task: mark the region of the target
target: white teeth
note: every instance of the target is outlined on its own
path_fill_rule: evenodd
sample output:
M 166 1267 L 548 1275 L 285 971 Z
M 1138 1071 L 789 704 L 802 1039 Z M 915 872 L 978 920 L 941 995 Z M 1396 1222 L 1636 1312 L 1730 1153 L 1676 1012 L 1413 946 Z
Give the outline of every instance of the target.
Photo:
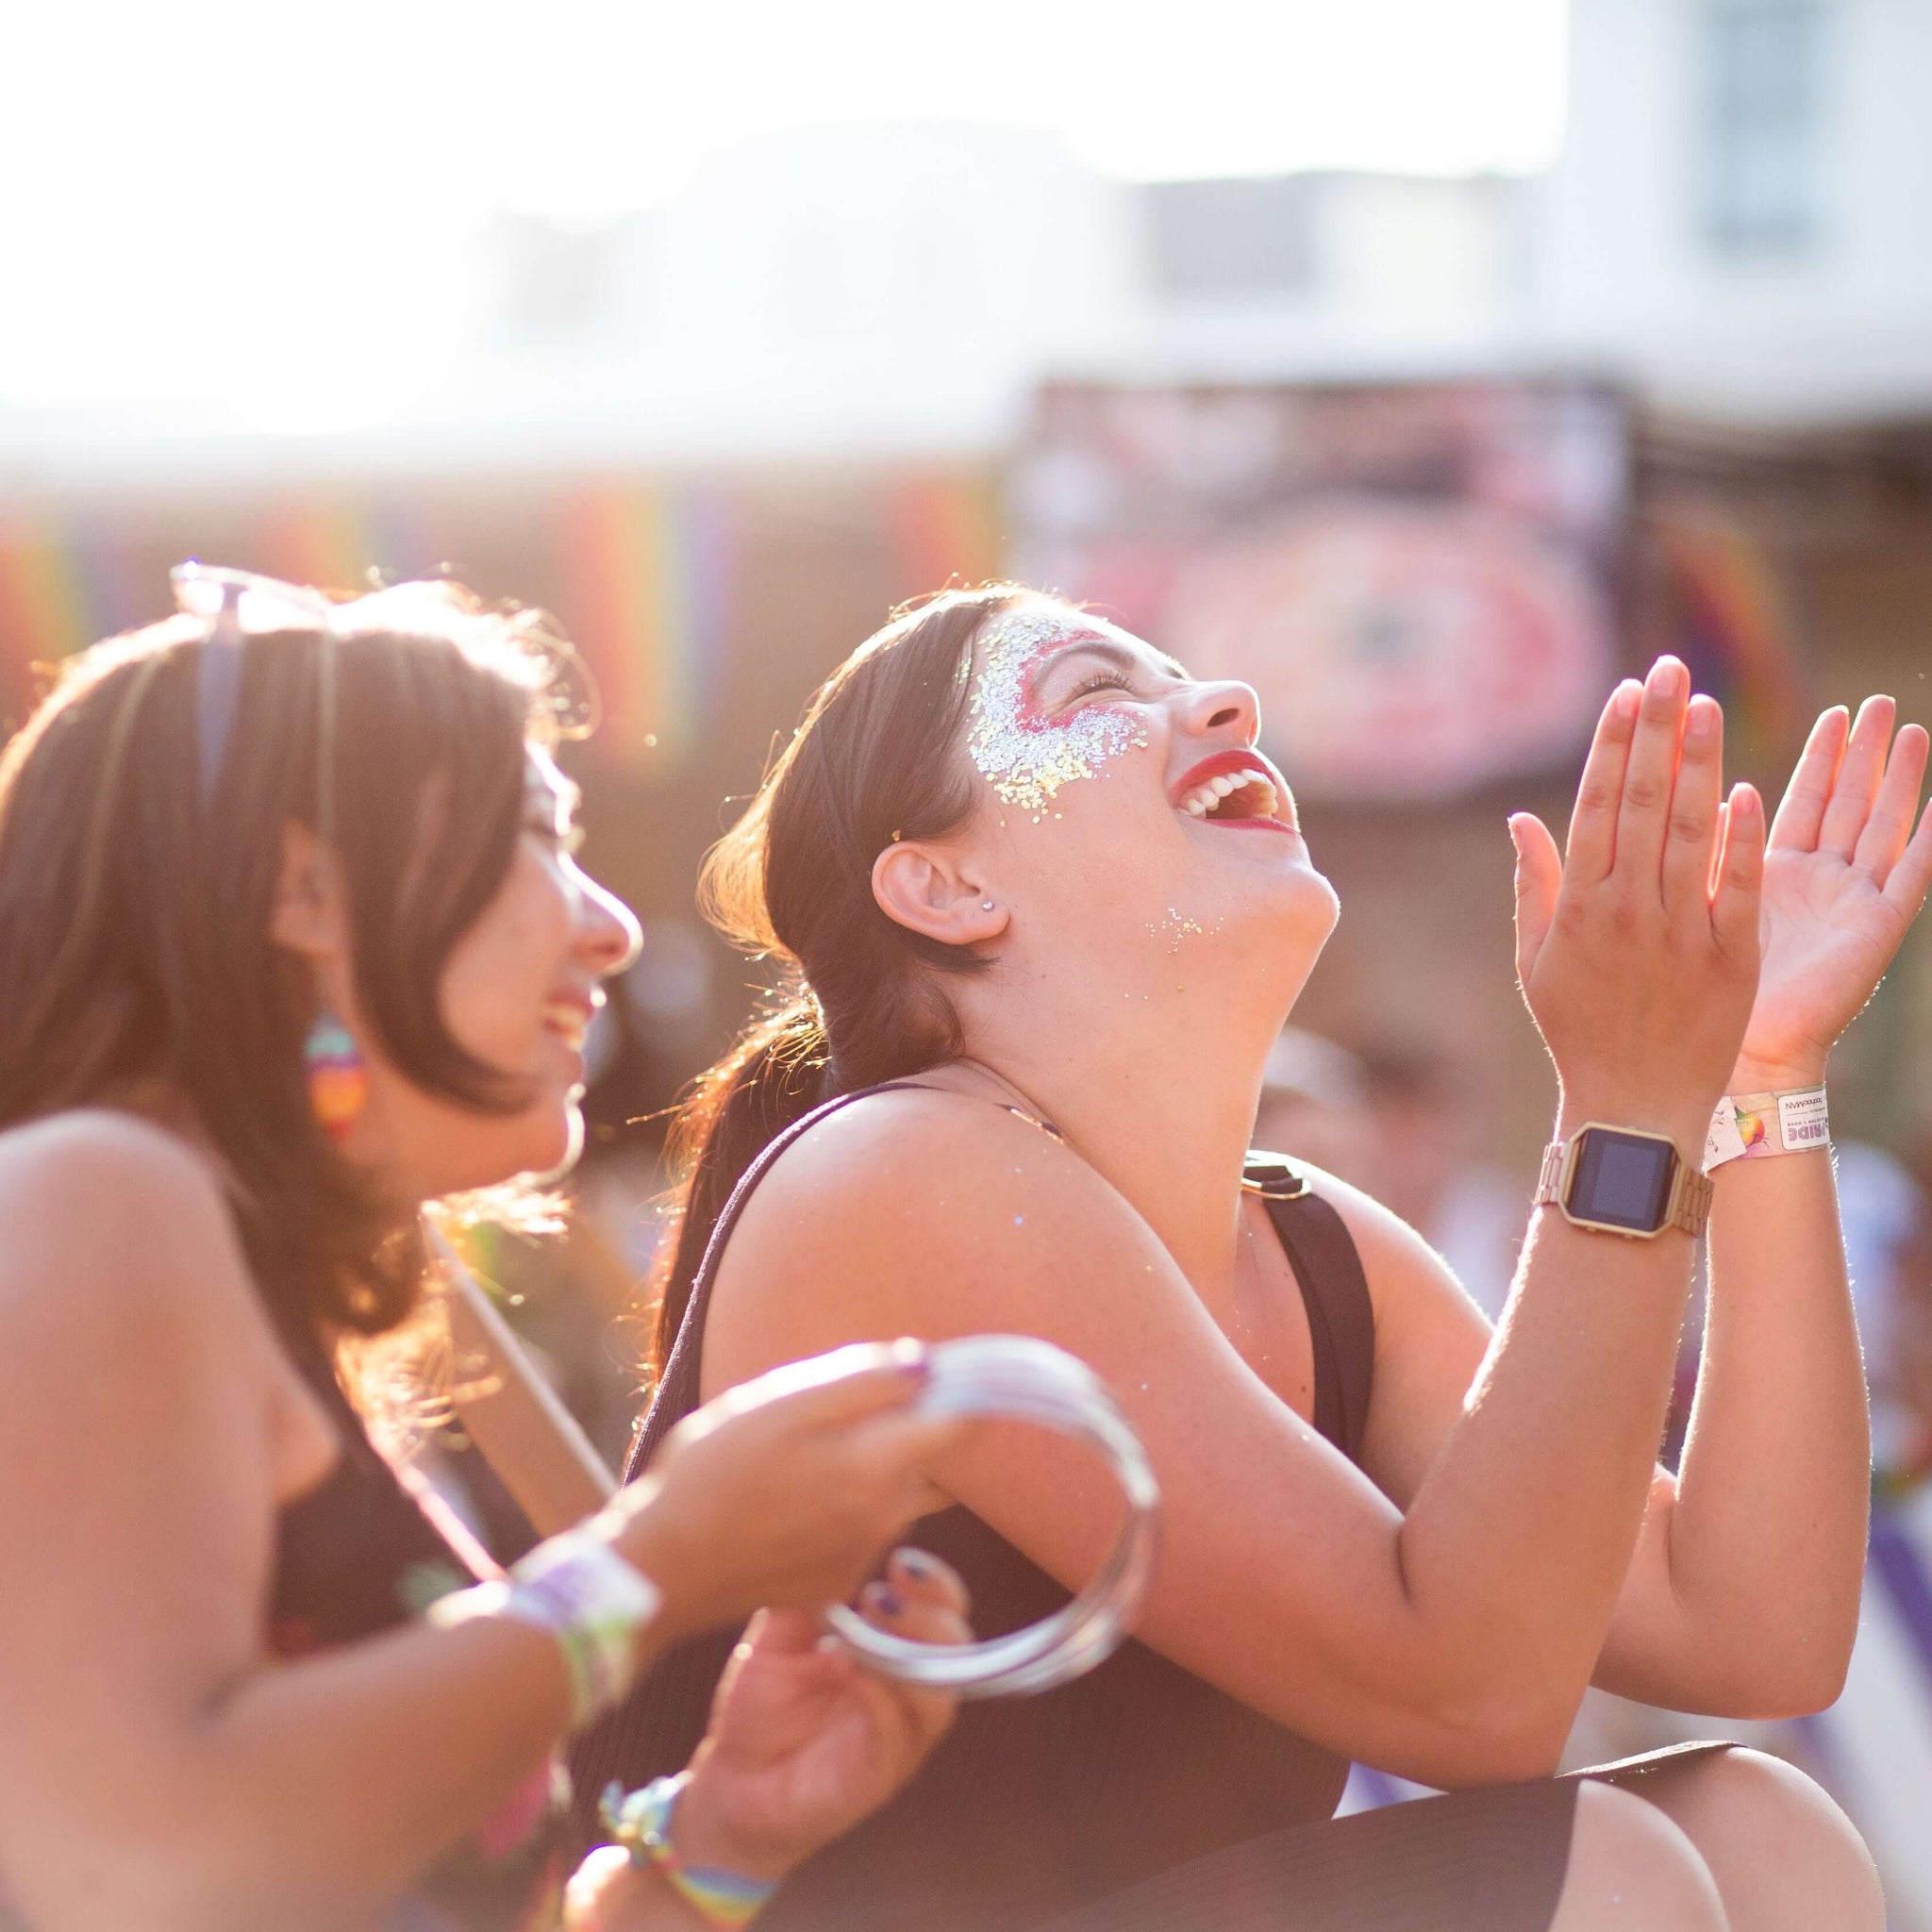
M 1252 788 L 1256 794 L 1254 813 L 1259 816 L 1275 816 L 1280 800 L 1272 780 L 1259 771 L 1250 768 L 1246 771 L 1218 775 L 1202 782 L 1180 800 L 1180 808 L 1196 818 L 1208 816 L 1224 799 L 1245 788 Z
M 581 1046 L 588 1030 L 588 1023 L 581 1009 L 572 1005 L 558 1003 L 546 1006 L 544 1015 L 546 1024 L 575 1048 Z

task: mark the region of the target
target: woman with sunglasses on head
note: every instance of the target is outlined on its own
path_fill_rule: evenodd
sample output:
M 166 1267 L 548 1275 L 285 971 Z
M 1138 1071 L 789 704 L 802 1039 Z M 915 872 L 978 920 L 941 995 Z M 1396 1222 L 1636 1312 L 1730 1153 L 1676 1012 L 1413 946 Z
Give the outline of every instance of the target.
M 889 1685 L 819 1644 L 815 1610 L 854 1589 L 927 1493 L 920 1470 L 961 1433 L 920 1412 L 921 1350 L 867 1347 L 739 1391 L 676 1433 L 646 1479 L 500 1576 L 407 1462 L 377 1451 L 350 1373 L 419 1310 L 430 1255 L 425 1204 L 565 1166 L 580 1134 L 581 1042 L 606 977 L 636 954 L 636 922 L 575 865 L 574 790 L 550 759 L 555 641 L 534 616 L 494 616 L 448 585 L 405 586 L 341 605 L 263 580 L 189 570 L 181 615 L 80 658 L 0 759 L 0 1921 L 52 1932 L 292 1932 L 310 1927 L 593 1927 L 602 1932 L 743 1924 L 790 1864 L 887 1797 L 946 1725 L 949 1700 Z M 689 1771 L 625 1812 L 635 1854 L 600 1852 L 563 1891 L 560 1743 L 671 1641 L 763 1607 Z M 964 1598 L 945 1566 L 903 1550 L 861 1599 L 874 1623 L 906 1637 L 958 1641 Z
M 1219 1932 L 1878 1927 L 1883 1909 L 1865 1848 L 1823 1791 L 1774 1759 L 1709 1746 L 1571 1781 L 1549 1777 L 1586 1685 L 1724 1717 L 1813 1712 L 1837 1696 L 1857 1621 L 1868 1474 L 1864 1401 L 1821 1109 L 1824 1057 L 1890 961 L 1932 877 L 1932 828 L 1911 829 L 1927 740 L 1881 699 L 1820 720 L 1770 837 L 1751 787 L 1721 796 L 1722 718 L 1674 659 L 1614 692 L 1596 727 L 1564 854 L 1537 820 L 1518 817 L 1518 969 L 1559 1077 L 1559 1113 L 1517 1281 L 1496 1333 L 1415 1234 L 1357 1190 L 1247 1146 L 1266 1058 L 1337 918 L 1244 685 L 1199 682 L 1146 642 L 1056 600 L 997 587 L 944 595 L 891 623 L 823 688 L 750 810 L 708 861 L 709 906 L 727 933 L 797 969 L 798 997 L 703 1081 L 682 1126 L 690 1168 L 657 1331 L 661 1377 L 635 1463 L 696 1403 L 791 1357 L 869 1336 L 1008 1329 L 1058 1341 L 1118 1389 L 1164 1491 L 1163 1563 L 1137 1641 L 1078 1684 L 1035 1703 L 973 1707 L 895 1803 L 795 1874 L 770 1923 L 851 1932 L 907 1924 L 1121 1931 L 1213 1923 Z M 1106 1496 L 1063 1451 L 991 1427 L 948 1459 L 938 1479 L 954 1505 L 917 1532 L 961 1569 L 988 1628 L 1034 1617 L 1091 1570 L 1110 1531 Z M 645 1776 L 681 1760 L 723 1651 L 689 1648 L 578 1746 L 594 1775 Z M 1712 1290 L 1701 1381 L 1680 1473 L 1656 1467 L 1697 1232 L 1709 1213 Z M 1330 1823 L 1351 1758 L 1446 1789 L 1452 1795 Z M 1729 1156 L 1705 1181 L 1705 1144 L 1723 1094 Z

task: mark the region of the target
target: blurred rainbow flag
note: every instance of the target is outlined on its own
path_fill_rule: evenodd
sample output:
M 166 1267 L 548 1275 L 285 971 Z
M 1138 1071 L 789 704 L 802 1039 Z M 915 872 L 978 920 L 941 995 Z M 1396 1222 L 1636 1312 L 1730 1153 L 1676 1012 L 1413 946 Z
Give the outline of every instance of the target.
M 1802 657 L 1799 629 L 1785 581 L 1757 539 L 1720 505 L 1672 508 L 1657 520 L 1667 573 L 1674 620 L 1669 644 L 1688 664 L 1697 688 L 1718 698 L 1724 708 L 1730 757 L 1748 770 L 1780 764 L 1791 755 L 1804 722 Z
M 563 503 L 559 527 L 561 573 L 572 601 L 560 614 L 598 685 L 603 719 L 593 744 L 607 760 L 645 776 L 674 775 L 698 739 L 722 665 L 731 564 L 731 519 L 722 492 L 627 481 L 579 491 Z
M 44 677 L 41 667 L 52 666 L 94 640 L 95 618 L 88 594 L 87 575 L 66 533 L 47 522 L 0 521 L 0 720 L 8 729 L 22 722 L 37 699 Z
M 955 580 L 971 587 L 998 576 L 1003 557 L 999 490 L 991 472 L 947 470 L 917 473 L 895 480 L 888 491 L 886 518 L 891 539 L 897 597 L 915 597 L 938 591 Z

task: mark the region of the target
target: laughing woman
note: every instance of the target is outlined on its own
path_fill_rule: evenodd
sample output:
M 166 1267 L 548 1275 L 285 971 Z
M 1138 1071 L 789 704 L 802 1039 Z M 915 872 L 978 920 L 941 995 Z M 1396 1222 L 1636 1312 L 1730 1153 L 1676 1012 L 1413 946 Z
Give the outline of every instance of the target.
M 917 1413 L 918 1352 L 870 1350 L 709 1409 L 615 1506 L 499 1577 L 406 1463 L 377 1451 L 342 1366 L 410 1317 L 425 1285 L 424 1205 L 565 1163 L 576 1141 L 581 1037 L 603 978 L 634 954 L 636 923 L 574 864 L 573 790 L 552 762 L 545 675 L 556 642 L 532 620 L 483 613 L 445 586 L 404 587 L 348 604 L 228 573 L 182 579 L 192 609 L 80 658 L 0 760 L 0 1924 L 51 1932 L 308 1932 L 308 1927 L 540 1928 L 562 1923 L 560 1741 L 675 1635 L 774 1604 L 717 1701 L 690 1777 L 655 1794 L 663 1849 L 593 1855 L 574 1882 L 570 1921 L 604 1932 L 677 1932 L 754 1904 L 791 1863 L 889 1795 L 945 1726 L 944 1701 L 892 1690 L 818 1648 L 808 1611 L 846 1592 L 925 1495 L 921 1468 L 958 1436 Z M 942 1567 L 903 1556 L 866 1604 L 875 1622 L 957 1641 L 963 1601 Z
M 770 1922 L 787 1927 L 1023 1927 L 1086 1907 L 1078 1925 L 1330 1928 L 1878 1927 L 1883 1910 L 1865 1848 L 1820 1790 L 1771 1758 L 1714 1745 L 1573 1781 L 1549 1776 L 1586 1685 L 1725 1718 L 1811 1712 L 1837 1695 L 1857 1624 L 1867 1481 L 1865 1407 L 1829 1168 L 1811 1100 L 1790 1099 L 1788 1158 L 1740 1158 L 1698 1178 L 1719 1096 L 1807 1092 L 1892 955 L 1932 876 L 1932 829 L 1909 836 L 1927 741 L 1881 701 L 1821 719 L 1771 836 L 1750 787 L 1721 799 L 1722 718 L 1673 659 L 1613 693 L 1595 732 L 1564 855 L 1539 821 L 1518 818 L 1518 967 L 1560 1082 L 1556 1141 L 1509 1303 L 1495 1333 L 1416 1234 L 1363 1194 L 1298 1163 L 1254 1159 L 1246 1145 L 1266 1056 L 1336 921 L 1243 685 L 1201 682 L 1150 645 L 1062 603 L 998 588 L 946 595 L 889 625 L 828 681 L 751 809 L 709 861 L 709 902 L 728 933 L 797 965 L 799 999 L 703 1082 L 683 1126 L 691 1163 L 658 1331 L 661 1375 L 638 1457 L 697 1402 L 790 1358 L 865 1337 L 1014 1329 L 1083 1356 L 1119 1391 L 1164 1486 L 1165 1557 L 1140 1639 L 1082 1683 L 1035 1702 L 974 1707 L 901 1798 L 799 1874 Z M 992 1429 L 950 1458 L 926 1539 L 959 1563 L 991 1628 L 1038 1614 L 1097 1562 L 1112 1531 L 1107 1493 L 1073 1453 Z M 586 1765 L 636 1776 L 682 1761 L 724 1649 L 689 1648 L 583 1747 Z M 1712 1287 L 1702 1381 L 1680 1474 L 1655 1466 L 1698 1229 L 1708 1207 Z M 1453 1793 L 1367 1817 L 1327 1822 L 1356 1757 Z

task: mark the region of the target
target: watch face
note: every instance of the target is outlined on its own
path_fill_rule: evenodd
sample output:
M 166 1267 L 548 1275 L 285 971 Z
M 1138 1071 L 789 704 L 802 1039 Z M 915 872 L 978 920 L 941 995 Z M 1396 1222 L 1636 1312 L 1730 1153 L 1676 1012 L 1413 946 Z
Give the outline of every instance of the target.
M 1675 1155 L 1669 1141 L 1594 1126 L 1582 1134 L 1566 1206 L 1573 1216 L 1636 1233 L 1652 1233 L 1661 1227 L 1667 1216 Z

